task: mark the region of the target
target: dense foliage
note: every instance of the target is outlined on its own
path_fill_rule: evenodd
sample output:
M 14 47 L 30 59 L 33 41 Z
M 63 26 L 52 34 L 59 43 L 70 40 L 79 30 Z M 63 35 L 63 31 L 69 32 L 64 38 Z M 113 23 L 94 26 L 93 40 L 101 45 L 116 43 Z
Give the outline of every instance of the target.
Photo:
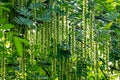
M 120 80 L 120 0 L 1 0 L 0 3 L 0 64 L 0 80 L 45 80 L 43 79 L 52 80 Z

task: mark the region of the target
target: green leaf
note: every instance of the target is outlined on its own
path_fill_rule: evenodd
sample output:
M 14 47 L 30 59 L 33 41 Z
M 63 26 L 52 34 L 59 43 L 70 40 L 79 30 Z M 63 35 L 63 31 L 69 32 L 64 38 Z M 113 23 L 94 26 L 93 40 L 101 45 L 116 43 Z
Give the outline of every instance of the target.
M 0 38 L 4 37 L 3 36 L 3 32 L 1 30 L 0 32 Z
M 0 6 L 0 9 L 10 12 L 10 9 L 2 6 Z
M 32 15 L 31 11 L 29 11 L 29 9 L 20 8 L 22 9 L 16 11 L 18 12 L 18 13 L 27 17 L 33 16 Z
M 113 23 L 114 22 L 112 22 L 108 23 L 105 27 L 102 28 L 105 29 L 110 29 Z
M 0 18 L 0 24 L 4 24 L 7 20 L 6 18 Z
M 33 9 L 36 8 L 44 7 L 43 4 L 39 3 L 34 3 L 36 4 L 31 4 L 29 8 Z
M 12 4 L 11 3 L 5 2 L 4 3 L 0 3 L 0 5 L 4 6 L 8 6 Z
M 13 38 L 16 49 L 19 56 L 22 56 L 23 52 L 23 44 L 28 45 L 29 45 L 29 41 L 28 41 L 25 39 L 15 36 Z
M 58 80 L 58 77 L 57 77 L 53 80 Z
M 25 24 L 18 18 L 16 16 L 14 19 L 15 22 L 21 25 Z
M 24 25 L 22 24 L 29 26 L 33 25 L 34 22 L 30 19 L 28 18 L 21 17 L 15 18 L 17 17 L 14 18 L 15 22 L 16 22 L 21 25 Z
M 107 0 L 106 3 L 110 3 L 114 1 L 115 0 Z
M 21 38 L 18 39 L 27 46 L 28 44 L 29 46 L 29 41 L 25 39 Z
M 10 24 L 6 24 L 1 27 L 0 28 L 1 29 L 9 29 L 14 28 L 14 25 Z
M 21 41 L 19 39 L 21 38 L 14 36 L 13 38 L 14 42 L 17 52 L 18 56 L 22 56 L 23 52 L 23 45 Z

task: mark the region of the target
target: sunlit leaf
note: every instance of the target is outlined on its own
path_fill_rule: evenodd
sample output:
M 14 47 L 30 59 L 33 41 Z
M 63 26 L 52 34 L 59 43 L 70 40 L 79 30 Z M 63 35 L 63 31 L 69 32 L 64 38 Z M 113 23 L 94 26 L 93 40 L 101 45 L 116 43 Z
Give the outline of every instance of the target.
M 58 77 L 57 77 L 53 80 L 58 80 Z
M 16 49 L 19 56 L 22 56 L 23 52 L 23 44 L 28 45 L 29 45 L 29 42 L 25 39 L 15 36 L 13 38 Z
M 108 23 L 105 27 L 102 28 L 105 29 L 110 29 L 113 23 L 114 22 L 112 22 Z
M 21 38 L 14 36 L 13 38 L 16 49 L 18 56 L 22 56 L 23 52 L 23 45 L 21 41 L 19 39 Z
M 115 0 L 106 0 L 106 3 L 110 3 L 114 1 Z
M 14 25 L 10 24 L 5 24 L 1 27 L 0 28 L 1 29 L 9 29 L 14 28 Z

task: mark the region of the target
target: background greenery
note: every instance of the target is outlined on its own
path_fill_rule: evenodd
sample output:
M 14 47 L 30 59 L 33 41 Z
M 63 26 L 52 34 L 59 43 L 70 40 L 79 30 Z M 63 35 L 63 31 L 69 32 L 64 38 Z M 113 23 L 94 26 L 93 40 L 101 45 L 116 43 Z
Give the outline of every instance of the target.
M 120 0 L 0 0 L 0 80 L 58 80 L 119 80 L 120 78 Z

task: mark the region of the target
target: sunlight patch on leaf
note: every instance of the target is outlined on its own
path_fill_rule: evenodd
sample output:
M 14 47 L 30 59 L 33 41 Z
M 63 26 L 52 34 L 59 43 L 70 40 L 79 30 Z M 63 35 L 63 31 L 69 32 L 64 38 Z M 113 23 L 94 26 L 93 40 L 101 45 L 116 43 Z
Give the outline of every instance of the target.
M 106 3 L 111 3 L 115 0 L 107 0 Z
M 105 29 L 110 29 L 113 23 L 114 22 L 112 22 L 108 23 L 105 27 L 101 28 L 104 30 Z
M 58 77 L 57 77 L 53 80 L 58 80 Z

